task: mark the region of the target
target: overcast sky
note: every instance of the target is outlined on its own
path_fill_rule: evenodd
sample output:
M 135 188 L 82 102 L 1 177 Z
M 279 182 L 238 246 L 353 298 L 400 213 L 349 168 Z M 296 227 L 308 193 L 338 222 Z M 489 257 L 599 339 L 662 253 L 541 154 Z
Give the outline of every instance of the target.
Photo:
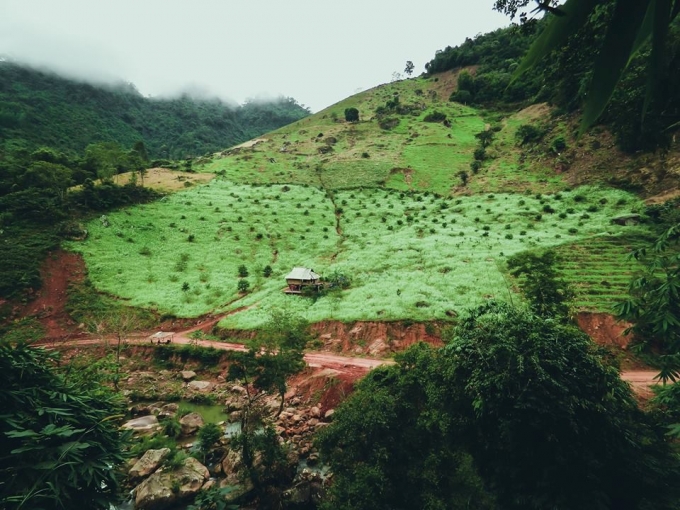
M 359 91 L 390 81 L 394 72 L 403 72 L 406 60 L 412 60 L 418 75 L 438 49 L 459 44 L 465 39 L 509 24 L 508 18 L 492 10 L 493 0 L 421 0 L 415 1 L 347 0 L 96 0 L 0 0 L 0 54 L 34 65 L 46 66 L 63 74 L 93 81 L 131 81 L 142 94 L 156 97 L 173 95 L 187 91 L 239 102 L 252 98 L 291 96 L 314 111 L 318 111 Z

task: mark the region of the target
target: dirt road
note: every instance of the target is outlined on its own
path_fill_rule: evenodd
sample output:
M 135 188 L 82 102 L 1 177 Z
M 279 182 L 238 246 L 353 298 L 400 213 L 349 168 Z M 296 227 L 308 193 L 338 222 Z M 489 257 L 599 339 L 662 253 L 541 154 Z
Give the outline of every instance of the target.
M 394 364 L 393 360 L 346 356 L 324 352 L 307 352 L 304 357 L 307 364 L 313 368 L 330 368 L 341 371 L 348 369 L 361 369 L 367 372 L 381 365 Z M 647 371 L 637 370 L 635 371 L 625 371 L 621 373 L 621 378 L 631 384 L 632 388 L 638 393 L 649 394 L 649 387 L 657 383 L 655 376 L 659 373 L 655 371 Z M 247 350 L 244 344 L 192 339 L 187 336 L 188 331 L 176 333 L 172 343 L 183 345 L 192 344 L 203 347 L 211 347 L 217 349 L 243 352 Z M 59 342 L 47 343 L 46 346 L 58 346 L 94 345 L 106 342 L 106 339 L 90 338 Z M 146 345 L 150 343 L 146 336 L 135 336 L 127 339 L 127 343 L 131 344 Z M 111 344 L 114 340 L 108 339 Z

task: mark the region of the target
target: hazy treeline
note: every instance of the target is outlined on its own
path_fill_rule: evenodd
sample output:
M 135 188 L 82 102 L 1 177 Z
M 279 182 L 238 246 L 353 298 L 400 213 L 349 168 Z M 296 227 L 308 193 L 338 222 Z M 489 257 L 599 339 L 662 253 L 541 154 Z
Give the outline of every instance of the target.
M 50 73 L 29 68 L 10 62 L 0 62 L 0 140 L 6 149 L 18 147 L 30 150 L 42 146 L 50 146 L 66 152 L 82 152 L 89 144 L 101 142 L 116 142 L 128 147 L 140 140 L 144 141 L 151 157 L 178 159 L 224 149 L 307 116 L 310 111 L 291 98 L 281 98 L 268 102 L 249 102 L 240 106 L 226 104 L 218 100 L 198 100 L 185 95 L 174 99 L 153 99 L 143 97 L 131 84 L 103 87 L 69 80 Z

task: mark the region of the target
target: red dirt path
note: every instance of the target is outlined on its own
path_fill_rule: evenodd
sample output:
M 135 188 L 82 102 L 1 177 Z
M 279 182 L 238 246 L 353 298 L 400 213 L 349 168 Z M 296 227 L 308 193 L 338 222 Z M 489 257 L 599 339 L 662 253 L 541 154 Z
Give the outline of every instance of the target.
M 36 316 L 45 329 L 46 336 L 50 338 L 66 338 L 74 335 L 77 330 L 77 326 L 66 312 L 64 308 L 66 303 L 68 286 L 70 282 L 78 282 L 83 280 L 86 274 L 85 263 L 80 255 L 60 250 L 49 253 L 41 269 L 42 288 L 36 292 L 36 297 L 20 315 L 25 316 Z

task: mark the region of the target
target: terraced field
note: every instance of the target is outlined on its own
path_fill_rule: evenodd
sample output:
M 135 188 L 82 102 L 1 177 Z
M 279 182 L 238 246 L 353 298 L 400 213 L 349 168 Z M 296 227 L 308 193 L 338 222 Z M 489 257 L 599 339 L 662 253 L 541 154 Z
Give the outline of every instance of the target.
M 631 251 L 642 246 L 645 242 L 653 240 L 646 228 L 628 227 L 628 231 L 619 236 L 596 237 L 583 241 L 560 247 L 558 251 L 563 257 L 559 267 L 560 271 L 576 292 L 575 306 L 582 310 L 611 312 L 613 304 L 626 293 L 632 276 L 640 269 L 640 264 L 629 256 Z

